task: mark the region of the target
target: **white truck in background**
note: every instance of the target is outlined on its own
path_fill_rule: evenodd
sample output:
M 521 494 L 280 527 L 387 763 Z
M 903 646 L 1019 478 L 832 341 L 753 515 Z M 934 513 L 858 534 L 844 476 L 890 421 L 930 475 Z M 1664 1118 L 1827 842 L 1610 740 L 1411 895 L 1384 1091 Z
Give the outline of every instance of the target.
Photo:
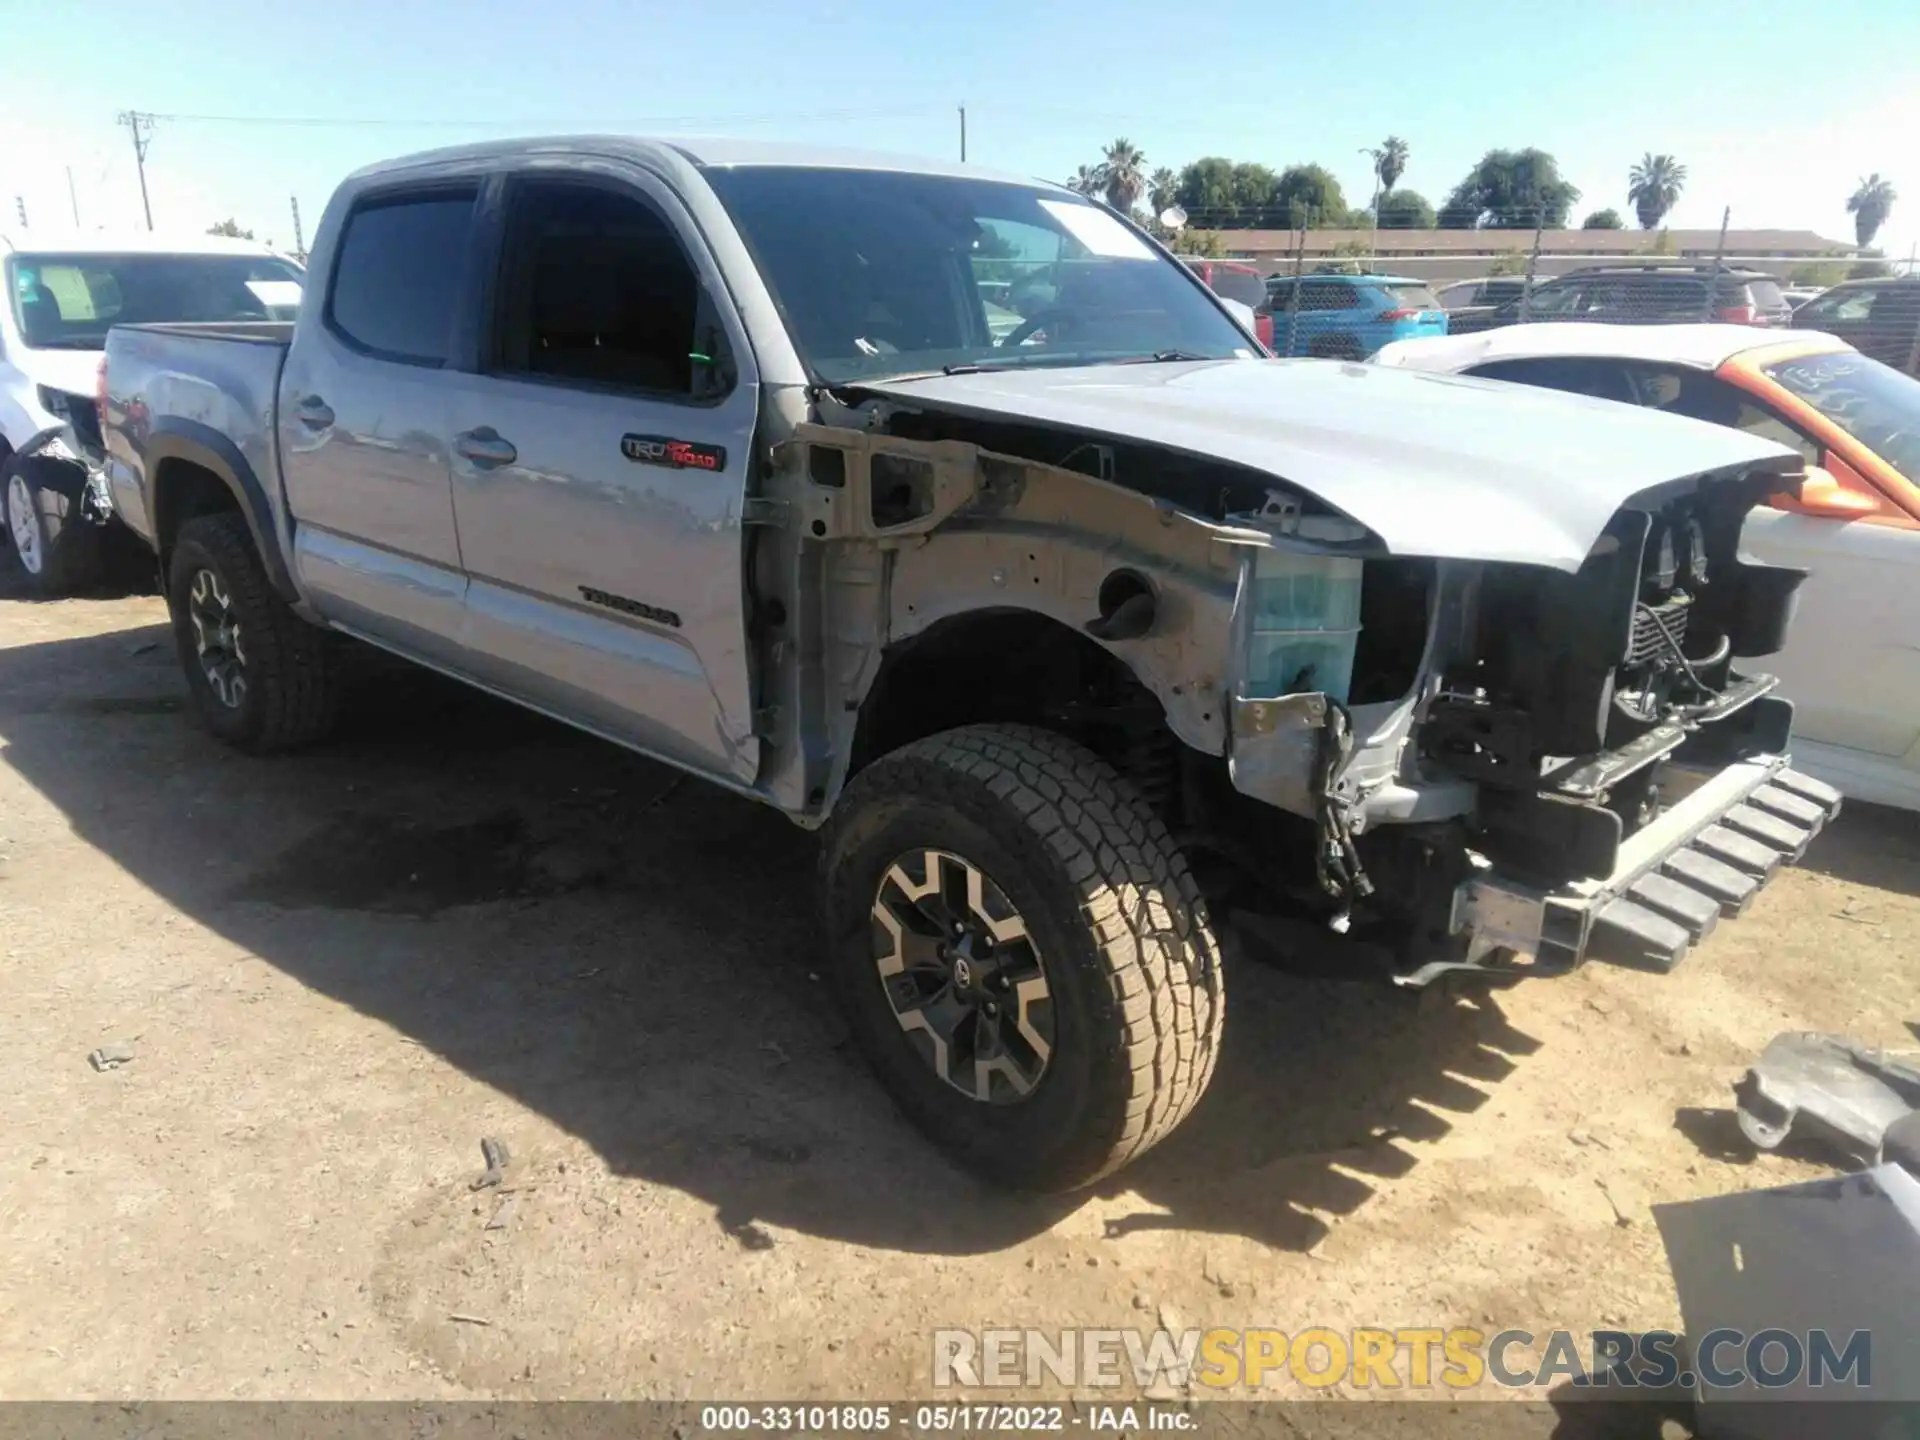
M 103 454 L 96 410 L 98 381 L 107 330 L 112 324 L 166 321 L 266 321 L 290 319 L 297 311 L 304 273 L 298 264 L 253 241 L 212 236 L 182 238 L 141 235 L 0 235 L 0 266 L 6 291 L 0 305 L 0 525 L 35 593 L 49 597 L 72 593 L 99 580 L 119 530 L 100 468 Z

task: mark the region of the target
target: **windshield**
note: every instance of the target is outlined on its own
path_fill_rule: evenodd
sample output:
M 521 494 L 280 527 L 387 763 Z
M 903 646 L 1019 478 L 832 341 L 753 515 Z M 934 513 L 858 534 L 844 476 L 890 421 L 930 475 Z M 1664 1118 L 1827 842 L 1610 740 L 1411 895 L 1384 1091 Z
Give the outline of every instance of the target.
M 1154 249 L 1108 210 L 1063 192 L 970 178 L 876 171 L 790 167 L 711 168 L 705 175 L 741 230 L 808 369 L 829 384 L 963 367 L 995 368 L 1163 357 L 1218 358 L 1252 354 L 1251 343 L 1179 264 Z
M 1265 282 L 1256 270 L 1247 267 L 1188 261 L 1188 267 L 1201 277 L 1217 295 L 1257 308 L 1266 303 L 1267 293 Z
M 1383 291 L 1391 297 L 1398 306 L 1418 310 L 1428 311 L 1442 308 L 1438 299 L 1424 285 L 1404 283 L 1393 283 L 1380 286 Z
M 1920 381 L 1854 351 L 1837 351 L 1785 360 L 1763 367 L 1765 373 L 1857 439 L 1910 480 L 1920 481 Z
M 7 258 L 7 292 L 22 339 L 29 348 L 102 350 L 107 329 L 114 324 L 281 320 L 296 317 L 304 274 L 295 264 L 269 256 L 132 254 L 71 255 L 21 253 Z

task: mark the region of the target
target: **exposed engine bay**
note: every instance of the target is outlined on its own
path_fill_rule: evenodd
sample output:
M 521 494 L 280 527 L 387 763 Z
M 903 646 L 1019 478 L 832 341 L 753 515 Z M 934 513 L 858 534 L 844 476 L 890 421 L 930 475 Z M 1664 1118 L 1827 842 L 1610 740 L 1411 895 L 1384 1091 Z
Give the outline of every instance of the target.
M 1705 778 L 1748 761 L 1782 772 L 1792 708 L 1736 663 L 1780 648 L 1803 573 L 1743 560 L 1738 541 L 1747 512 L 1796 480 L 1800 461 L 1784 451 L 1624 493 L 1576 568 L 1409 551 L 1285 475 L 1126 438 L 851 393 L 823 398 L 827 424 L 803 430 L 805 494 L 831 490 L 814 538 L 872 542 L 889 598 L 882 651 L 841 669 L 915 696 L 926 726 L 1029 716 L 1075 733 L 1151 796 L 1221 907 L 1258 911 L 1335 934 L 1403 979 L 1504 966 L 1524 944 L 1545 972 L 1556 947 L 1577 963 L 1599 911 L 1642 880 L 1621 871 L 1637 837 L 1675 819 Z M 1052 630 L 1030 634 L 1004 615 L 971 642 L 1006 652 L 1007 691 L 992 697 L 941 689 L 955 619 L 1008 604 L 1064 620 L 1099 649 Z M 1553 907 L 1585 887 L 1577 925 L 1553 935 Z

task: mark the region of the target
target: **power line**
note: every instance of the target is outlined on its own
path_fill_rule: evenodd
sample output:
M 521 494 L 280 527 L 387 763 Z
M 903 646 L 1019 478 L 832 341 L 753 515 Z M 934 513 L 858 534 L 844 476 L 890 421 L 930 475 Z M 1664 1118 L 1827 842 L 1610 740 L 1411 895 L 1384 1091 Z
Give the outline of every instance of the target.
M 233 115 L 190 113 L 156 113 L 143 117 L 148 120 L 165 120 L 171 122 L 299 127 L 359 127 L 471 129 L 480 128 L 551 132 L 551 123 L 497 118 L 473 119 Z M 694 125 L 728 126 L 887 118 L 933 112 L 940 108 L 929 103 L 907 106 L 826 110 L 807 112 L 772 112 L 742 115 L 691 115 L 648 117 L 622 123 L 625 128 L 676 127 Z

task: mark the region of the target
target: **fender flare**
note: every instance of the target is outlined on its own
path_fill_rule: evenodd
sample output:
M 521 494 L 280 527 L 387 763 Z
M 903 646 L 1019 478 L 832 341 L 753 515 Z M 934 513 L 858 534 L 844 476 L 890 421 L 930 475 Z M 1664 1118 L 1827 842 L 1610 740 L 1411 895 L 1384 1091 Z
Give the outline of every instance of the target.
M 71 501 L 79 502 L 86 487 L 88 474 L 85 462 L 74 449 L 68 427 L 57 424 L 37 432 L 16 449 L 0 453 L 0 476 L 19 468 L 23 473 L 29 464 L 39 462 L 32 483 L 56 490 Z
M 264 486 L 236 445 L 223 434 L 199 422 L 173 417 L 155 420 L 142 448 L 144 464 L 152 493 L 149 498 L 156 539 L 163 533 L 165 508 L 157 478 L 168 460 L 189 463 L 218 477 L 231 492 L 247 524 L 273 589 L 290 604 L 300 604 L 301 597 L 289 573 Z

